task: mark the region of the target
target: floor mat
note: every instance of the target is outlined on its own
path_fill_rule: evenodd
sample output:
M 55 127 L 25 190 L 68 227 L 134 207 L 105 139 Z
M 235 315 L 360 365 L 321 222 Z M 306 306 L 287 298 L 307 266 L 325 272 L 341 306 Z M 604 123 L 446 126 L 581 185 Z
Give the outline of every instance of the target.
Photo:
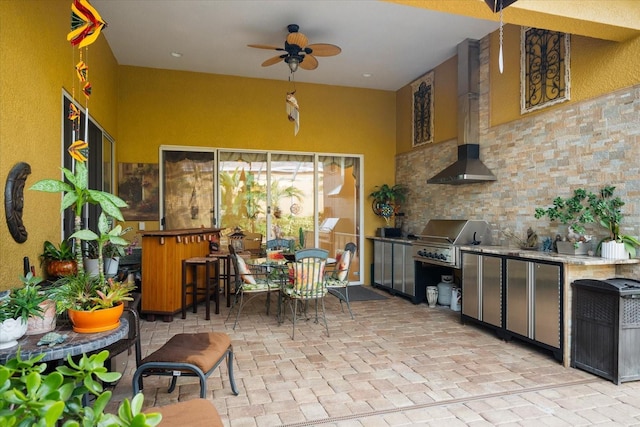
M 377 292 L 370 289 L 370 287 L 361 285 L 350 285 L 349 288 L 349 302 L 359 301 L 382 300 L 387 299 L 388 297 Z M 329 289 L 329 292 L 335 295 L 336 290 Z M 336 291 L 342 291 L 345 289 L 339 289 Z

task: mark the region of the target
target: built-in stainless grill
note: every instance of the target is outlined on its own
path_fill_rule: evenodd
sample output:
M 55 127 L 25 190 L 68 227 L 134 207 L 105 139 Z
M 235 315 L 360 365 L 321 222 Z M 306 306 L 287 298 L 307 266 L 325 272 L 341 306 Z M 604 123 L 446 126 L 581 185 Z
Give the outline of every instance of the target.
M 435 219 L 428 222 L 421 234 L 417 235 L 417 240 L 413 242 L 413 257 L 416 261 L 455 268 L 461 268 L 460 245 L 467 245 L 490 244 L 491 235 L 488 222 L 481 220 L 447 220 Z

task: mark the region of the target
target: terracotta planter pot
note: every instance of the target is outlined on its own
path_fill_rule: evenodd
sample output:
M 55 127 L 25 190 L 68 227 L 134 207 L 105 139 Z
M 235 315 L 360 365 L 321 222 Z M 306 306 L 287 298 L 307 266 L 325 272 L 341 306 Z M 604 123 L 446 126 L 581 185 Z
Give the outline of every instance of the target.
M 49 277 L 61 277 L 78 273 L 77 272 L 77 264 L 75 260 L 48 260 L 47 263 L 47 273 Z
M 114 307 L 92 311 L 79 311 L 71 309 L 68 310 L 68 315 L 73 325 L 73 331 L 80 333 L 90 333 L 103 332 L 117 328 L 120 324 L 120 318 L 123 312 L 124 304 L 120 303 Z
M 56 326 L 56 306 L 55 301 L 48 299 L 40 304 L 43 310 L 42 314 L 42 318 L 35 316 L 30 317 L 27 323 L 28 325 L 26 335 L 42 334 L 54 330 Z

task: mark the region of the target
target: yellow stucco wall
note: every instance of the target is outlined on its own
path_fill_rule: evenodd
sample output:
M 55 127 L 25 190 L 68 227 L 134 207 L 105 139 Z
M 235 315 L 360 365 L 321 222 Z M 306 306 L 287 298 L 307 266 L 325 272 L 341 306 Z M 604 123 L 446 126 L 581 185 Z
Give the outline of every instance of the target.
M 62 88 L 71 93 L 75 79 L 73 48 L 65 38 L 70 29 L 70 0 L 52 0 L 47 1 L 0 1 L 0 173 L 3 185 L 10 170 L 18 162 L 29 162 L 32 171 L 27 180 L 27 187 L 41 179 L 61 177 Z M 59 241 L 61 235 L 59 207 L 60 196 L 25 190 L 23 221 L 28 232 L 28 240 L 20 245 L 14 241 L 7 229 L 4 209 L 0 209 L 0 290 L 19 285 L 18 275 L 22 274 L 22 260 L 26 255 L 40 272 L 38 259 L 44 240 Z M 90 114 L 95 116 L 98 122 L 112 133 L 117 133 L 115 98 L 117 84 L 116 61 L 102 36 L 89 50 L 89 76 L 94 89 L 90 102 Z M 76 49 L 75 60 L 79 57 Z
M 290 82 L 122 66 L 120 70 L 118 121 L 117 162 L 157 163 L 159 147 L 163 145 L 181 145 L 247 149 L 359 154 L 365 154 L 364 170 L 365 178 L 363 189 L 366 197 L 376 185 L 395 182 L 395 92 L 296 83 L 296 97 L 300 106 L 300 131 L 295 137 L 293 125 L 287 118 L 285 107 L 285 95 L 293 88 Z M 371 235 L 383 224 L 369 209 L 365 209 L 364 235 Z M 145 223 L 146 229 L 158 229 L 157 220 Z M 371 253 L 365 253 L 365 266 L 369 266 Z M 129 223 L 136 230 L 138 223 Z
M 286 119 L 284 98 L 292 86 L 285 82 L 118 66 L 103 36 L 90 46 L 87 61 L 93 89 L 89 107 L 91 116 L 116 139 L 116 162 L 158 162 L 158 146 L 163 144 L 365 154 L 365 194 L 382 182 L 393 182 L 395 174 L 395 96 L 394 92 L 304 84 L 298 83 L 296 95 L 301 107 L 301 130 L 297 137 L 293 135 L 293 124 Z M 69 30 L 70 3 L 66 0 L 42 2 L 0 1 L 1 80 L 0 115 L 0 171 L 5 178 L 14 163 L 25 160 L 33 167 L 26 186 L 40 179 L 61 177 L 62 88 L 71 93 L 75 80 L 73 50 L 65 38 Z M 24 244 L 15 243 L 7 230 L 3 211 L 2 216 L 0 289 L 14 286 L 22 269 L 22 257 L 27 256 L 36 264 L 44 240 L 60 241 L 59 196 L 25 190 L 24 221 L 30 236 Z M 373 234 L 380 220 L 366 209 L 364 234 Z

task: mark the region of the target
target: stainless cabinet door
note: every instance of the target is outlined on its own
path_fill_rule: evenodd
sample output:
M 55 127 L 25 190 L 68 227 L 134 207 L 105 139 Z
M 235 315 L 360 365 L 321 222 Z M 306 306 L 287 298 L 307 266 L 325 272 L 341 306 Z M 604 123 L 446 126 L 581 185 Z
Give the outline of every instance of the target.
M 383 268 L 382 283 L 384 287 L 393 288 L 393 279 L 392 275 L 393 273 L 393 244 L 388 242 L 382 242 L 383 250 Z
M 506 329 L 524 336 L 529 336 L 529 311 L 528 282 L 528 262 L 519 260 L 507 259 L 506 272 Z
M 375 240 L 374 243 L 374 260 L 373 277 L 372 282 L 377 285 L 383 285 L 384 263 L 384 247 L 382 242 Z
M 491 256 L 482 256 L 481 296 L 482 312 L 482 316 L 481 320 L 485 322 L 498 327 L 502 327 L 502 315 L 501 311 L 502 303 L 502 258 Z
M 399 292 L 404 293 L 404 258 L 405 246 L 398 244 L 391 244 L 393 247 L 393 289 Z
M 480 304 L 479 281 L 479 277 L 478 273 L 479 267 L 479 255 L 468 253 L 462 253 L 462 313 L 465 315 L 475 319 L 480 319 Z
M 540 263 L 536 263 L 534 270 L 535 279 L 534 296 L 534 339 L 545 344 L 558 348 L 560 347 L 560 266 Z
M 405 250 L 404 253 L 404 285 L 405 293 L 412 296 L 416 296 L 415 285 L 415 262 L 412 255 L 412 250 L 411 246 L 404 245 Z

